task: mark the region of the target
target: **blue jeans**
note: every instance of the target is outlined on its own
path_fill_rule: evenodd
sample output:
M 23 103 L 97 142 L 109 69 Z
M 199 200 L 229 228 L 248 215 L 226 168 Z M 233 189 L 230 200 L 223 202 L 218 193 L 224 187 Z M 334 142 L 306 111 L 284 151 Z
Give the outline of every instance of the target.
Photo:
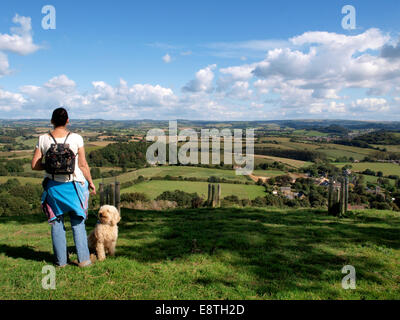
M 90 255 L 88 247 L 87 236 L 85 226 L 85 219 L 79 216 L 74 213 L 70 213 L 70 217 L 73 234 L 73 238 L 75 243 L 79 263 L 86 262 L 90 265 Z M 57 265 L 62 266 L 66 265 L 68 261 L 67 245 L 64 222 L 64 216 L 60 215 L 51 225 L 51 233 L 53 245 L 53 249 Z

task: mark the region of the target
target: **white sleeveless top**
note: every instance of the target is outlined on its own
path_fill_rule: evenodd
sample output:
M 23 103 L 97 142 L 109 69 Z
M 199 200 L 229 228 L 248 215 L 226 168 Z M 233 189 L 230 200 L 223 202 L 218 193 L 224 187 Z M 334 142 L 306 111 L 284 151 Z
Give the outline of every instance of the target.
M 78 165 L 78 149 L 84 146 L 83 138 L 79 134 L 71 133 L 68 138 L 66 143 L 69 144 L 70 149 L 76 154 L 74 175 L 73 173 L 72 177 L 69 175 L 54 175 L 54 180 L 60 182 L 65 182 L 76 181 L 84 183 L 86 180 L 83 174 Z M 36 147 L 40 149 L 43 156 L 45 155 L 47 151 L 54 142 L 54 141 L 49 134 L 45 134 L 40 136 Z M 59 143 L 64 143 L 66 136 L 61 138 L 54 138 Z M 52 175 L 47 173 L 46 172 L 45 177 L 52 179 Z

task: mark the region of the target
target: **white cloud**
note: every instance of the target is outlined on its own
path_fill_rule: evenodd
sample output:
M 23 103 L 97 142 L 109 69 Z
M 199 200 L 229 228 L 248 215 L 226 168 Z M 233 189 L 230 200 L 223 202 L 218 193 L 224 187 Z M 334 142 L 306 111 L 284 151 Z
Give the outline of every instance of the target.
M 232 86 L 230 91 L 228 91 L 226 96 L 230 98 L 241 100 L 250 100 L 252 96 L 253 91 L 249 88 L 249 83 L 246 81 L 236 81 Z
M 0 76 L 5 75 L 10 72 L 9 69 L 9 64 L 7 56 L 4 53 L 0 52 Z
M 216 64 L 212 64 L 214 65 L 210 65 L 205 68 L 201 69 L 196 73 L 195 78 L 195 79 L 188 82 L 186 86 L 183 87 L 183 91 L 190 92 L 209 92 L 213 90 L 213 84 L 214 74 L 213 70 L 216 68 Z
M 166 63 L 170 63 L 171 61 L 171 57 L 168 53 L 166 54 L 162 57 L 162 60 Z
M 4 52 L 16 53 L 22 55 L 27 55 L 37 51 L 40 47 L 33 43 L 31 22 L 31 18 L 29 17 L 20 16 L 16 14 L 13 19 L 13 23 L 21 25 L 18 27 L 11 27 L 11 34 L 4 34 L 0 33 L 0 77 L 6 75 L 10 73 L 8 59 Z
M 386 99 L 382 98 L 365 98 L 361 99 L 358 99 L 352 102 L 351 105 L 351 109 L 355 111 L 362 112 L 385 112 L 389 111 L 389 107 Z
M 21 107 L 26 101 L 22 95 L 17 93 L 8 92 L 1 89 L 0 90 L 0 111 L 8 112 L 13 111 L 17 110 L 15 109 L 20 109 Z
M 237 65 L 226 65 L 218 70 L 216 64 L 211 64 L 197 71 L 193 79 L 185 82 L 180 95 L 176 95 L 172 89 L 150 84 L 136 84 L 130 85 L 123 79 L 115 86 L 101 80 L 92 82 L 92 88 L 87 92 L 79 92 L 77 83 L 63 74 L 52 78 L 42 85 L 23 85 L 17 93 L 0 91 L 0 115 L 13 114 L 14 110 L 35 110 L 34 116 L 47 111 L 58 105 L 68 106 L 78 117 L 131 118 L 145 118 L 168 119 L 176 118 L 226 120 L 231 119 L 316 118 L 345 117 L 376 119 L 400 119 L 400 89 L 400 59 L 395 58 L 397 47 L 393 45 L 389 37 L 377 29 L 370 29 L 357 35 L 349 35 L 326 32 L 307 32 L 280 43 L 249 42 L 217 44 L 214 48 L 256 51 L 260 52 L 265 49 L 265 55 L 256 62 Z M 0 52 L 0 75 L 8 72 L 9 67 L 7 57 Z M 171 56 L 167 53 L 162 59 L 167 63 L 172 61 Z M 182 47 L 176 54 L 183 54 Z
M 21 27 L 15 27 L 11 28 L 11 34 L 0 34 L 0 51 L 6 51 L 24 55 L 30 54 L 38 50 L 39 46 L 33 43 L 31 23 L 31 18 L 29 17 L 19 16 L 17 13 L 12 20 L 15 24 L 19 24 Z
M 45 87 L 50 88 L 62 88 L 68 90 L 70 89 L 71 90 L 75 88 L 76 87 L 76 83 L 72 80 L 71 80 L 65 75 L 62 75 L 54 77 L 44 84 Z
M 65 106 L 77 117 L 91 118 L 95 117 L 112 118 L 121 118 L 126 117 L 131 118 L 141 115 L 152 114 L 156 110 L 168 110 L 170 113 L 178 100 L 171 89 L 163 87 L 159 85 L 141 84 L 135 84 L 129 87 L 125 80 L 121 79 L 118 85 L 113 86 L 103 81 L 92 81 L 92 90 L 82 93 L 77 90 L 76 83 L 65 75 L 61 75 L 52 78 L 41 86 L 29 85 L 22 86 L 19 93 L 13 93 L 0 90 L 0 110 L 3 114 L 22 115 L 22 109 L 24 112 L 24 117 L 33 117 L 49 113 L 55 106 Z

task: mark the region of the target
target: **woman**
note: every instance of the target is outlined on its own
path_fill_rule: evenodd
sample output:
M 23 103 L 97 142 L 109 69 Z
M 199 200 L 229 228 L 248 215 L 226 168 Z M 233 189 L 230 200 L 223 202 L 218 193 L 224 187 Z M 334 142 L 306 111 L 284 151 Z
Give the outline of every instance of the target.
M 69 174 L 45 174 L 45 179 L 43 183 L 44 191 L 42 197 L 42 208 L 47 215 L 51 228 L 51 233 L 54 253 L 57 266 L 63 267 L 68 264 L 67 244 L 65 235 L 64 218 L 64 213 L 69 213 L 70 217 L 74 240 L 78 257 L 78 265 L 82 267 L 91 265 L 86 233 L 85 222 L 87 216 L 89 189 L 91 194 L 95 194 L 96 190 L 91 177 L 90 170 L 86 160 L 83 140 L 80 135 L 73 133 L 69 133 L 66 127 L 69 122 L 68 113 L 64 108 L 58 108 L 53 111 L 51 122 L 55 129 L 49 133 L 40 136 L 34 154 L 31 165 L 33 170 L 45 170 L 45 166 L 42 160 L 51 146 L 56 144 L 66 144 L 73 153 L 75 157 L 75 167 L 73 173 Z

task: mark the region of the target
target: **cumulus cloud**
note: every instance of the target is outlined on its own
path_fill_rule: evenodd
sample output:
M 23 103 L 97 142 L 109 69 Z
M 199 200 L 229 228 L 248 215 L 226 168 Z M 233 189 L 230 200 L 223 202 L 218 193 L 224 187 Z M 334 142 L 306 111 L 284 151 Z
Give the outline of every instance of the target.
M 213 90 L 213 84 L 214 74 L 213 70 L 216 68 L 216 64 L 212 64 L 214 65 L 210 65 L 205 68 L 201 69 L 196 73 L 195 78 L 189 82 L 184 86 L 182 90 L 185 92 L 209 92 Z
M 10 92 L 0 89 L 0 111 L 8 112 L 13 111 L 17 110 L 15 109 L 20 109 L 22 105 L 26 102 L 25 98 L 20 94 L 18 93 L 14 93 Z
M 118 85 L 113 86 L 103 81 L 92 81 L 92 89 L 87 92 L 82 93 L 77 90 L 76 83 L 65 75 L 61 75 L 52 78 L 41 86 L 27 85 L 20 87 L 20 92 L 13 95 L 9 93 L 0 100 L 0 105 L 3 111 L 13 111 L 5 106 L 11 105 L 10 99 L 13 98 L 14 104 L 18 104 L 19 109 L 29 110 L 31 111 L 35 110 L 37 115 L 42 112 L 47 113 L 49 109 L 62 105 L 67 107 L 72 111 L 84 117 L 90 117 L 102 115 L 105 117 L 120 118 L 124 116 L 132 117 L 150 110 L 163 109 L 169 109 L 177 103 L 178 99 L 170 88 L 165 88 L 159 85 L 141 84 L 136 84 L 129 86 L 125 80 L 121 79 Z
M 360 112 L 385 112 L 389 111 L 389 108 L 387 100 L 383 98 L 364 98 L 362 99 L 358 99 L 352 102 L 351 105 L 351 109 Z
M 395 61 L 385 58 L 385 54 L 378 53 L 391 38 L 377 29 L 369 29 L 363 33 L 352 36 L 327 32 L 308 32 L 290 39 L 294 47 L 286 48 L 278 48 L 269 50 L 264 60 L 256 64 L 252 72 L 256 80 L 254 86 L 260 94 L 276 93 L 280 97 L 274 101 L 286 109 L 299 108 L 299 113 L 308 114 L 317 113 L 321 110 L 338 113 L 343 112 L 344 108 L 343 102 L 331 101 L 346 99 L 340 93 L 345 89 L 365 89 L 368 95 L 381 95 L 388 94 L 400 85 L 400 61 Z M 382 112 L 388 108 L 381 108 Z
M 384 46 L 383 47 L 381 51 L 381 56 L 385 58 L 394 59 L 399 59 L 400 57 L 400 39 L 399 42 L 395 45 L 387 44 Z
M 11 34 L 4 34 L 0 33 L 0 76 L 6 75 L 10 72 L 9 68 L 8 57 L 3 53 L 7 52 L 14 53 L 22 55 L 27 55 L 37 51 L 40 47 L 33 42 L 31 22 L 31 18 L 29 17 L 19 16 L 17 13 L 12 20 L 14 24 L 18 24 L 20 27 L 11 27 Z
M 79 92 L 77 83 L 63 74 L 53 77 L 41 85 L 25 85 L 17 92 L 0 91 L 0 115 L 12 114 L 13 110 L 36 110 L 36 114 L 58 105 L 65 105 L 81 117 L 128 118 L 148 118 L 167 119 L 176 118 L 225 120 L 230 119 L 314 118 L 344 117 L 379 119 L 400 117 L 400 89 L 400 59 L 396 58 L 399 44 L 394 45 L 389 36 L 377 29 L 370 29 L 356 35 L 340 34 L 329 32 L 306 32 L 282 42 L 246 42 L 214 45 L 216 49 L 235 49 L 261 52 L 265 50 L 264 56 L 253 63 L 242 62 L 238 65 L 226 65 L 218 70 L 216 63 L 197 70 L 193 79 L 184 82 L 179 96 L 170 88 L 148 84 L 136 84 L 130 85 L 122 78 L 116 86 L 101 80 L 92 82 L 92 88 L 86 92 Z M 7 57 L 0 51 L 0 75 L 6 73 L 9 69 Z M 167 63 L 171 61 L 171 57 L 167 53 L 162 59 Z M 20 24 L 25 26 L 25 31 L 30 23 L 26 20 Z
M 31 22 L 31 18 L 29 17 L 20 16 L 16 14 L 13 19 L 13 23 L 21 25 L 18 27 L 11 27 L 11 34 L 0 34 L 0 51 L 6 51 L 24 55 L 30 54 L 38 50 L 39 46 L 33 43 Z

